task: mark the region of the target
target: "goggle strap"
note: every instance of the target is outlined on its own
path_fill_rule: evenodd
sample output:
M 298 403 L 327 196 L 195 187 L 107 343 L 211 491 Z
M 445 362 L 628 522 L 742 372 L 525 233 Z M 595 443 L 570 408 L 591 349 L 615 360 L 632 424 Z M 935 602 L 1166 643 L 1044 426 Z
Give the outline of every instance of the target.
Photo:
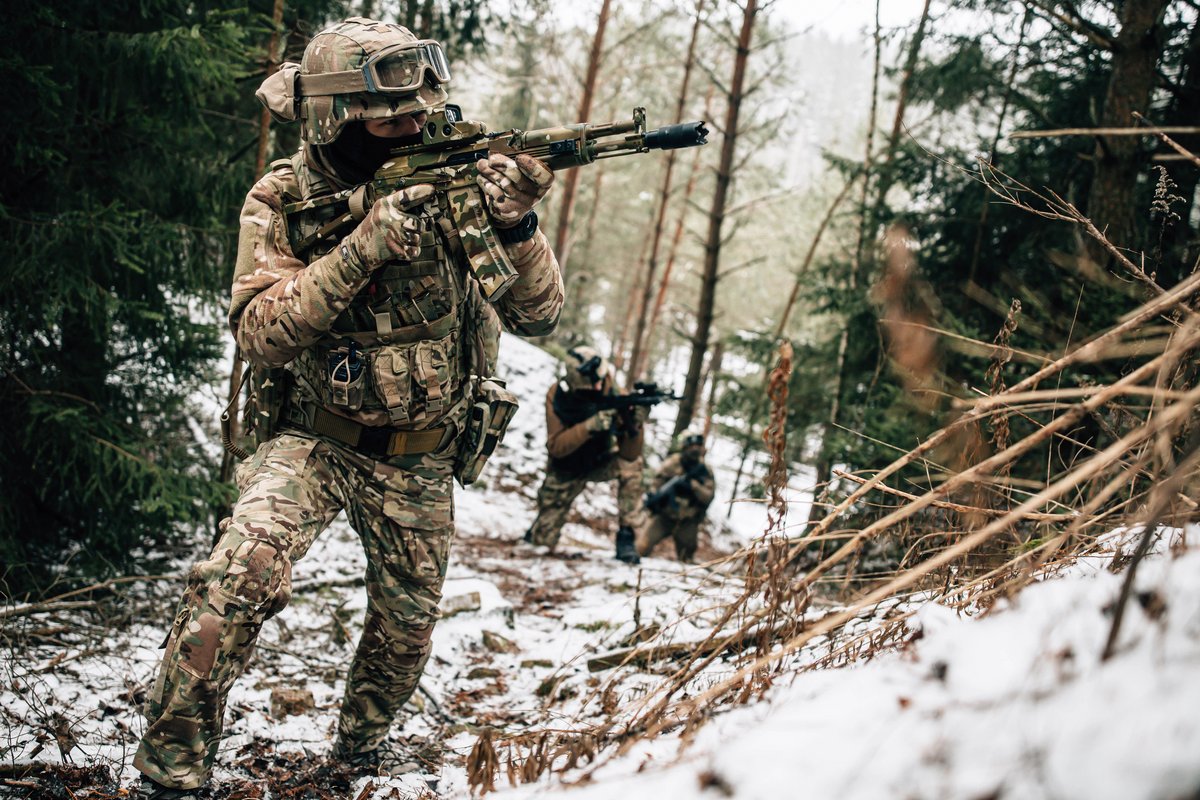
M 309 75 L 301 74 L 298 79 L 298 86 L 300 95 L 308 97 L 336 95 L 366 92 L 368 89 L 364 75 L 361 70 L 323 73 Z
M 371 85 L 366 70 L 361 69 L 329 73 L 307 74 L 301 73 L 298 78 L 299 95 L 310 97 L 369 92 L 386 94 L 388 90 L 381 90 Z M 397 48 L 390 48 L 373 55 L 368 63 L 376 62 L 390 55 L 407 50 L 422 52 L 426 54 L 421 60 L 423 69 L 430 71 L 440 81 L 447 81 L 449 77 L 448 67 L 440 44 L 433 40 L 423 40 L 413 43 L 407 43 Z M 435 48 L 439 58 L 435 59 L 431 54 Z M 445 72 L 444 79 L 438 72 Z M 440 69 L 435 61 L 440 63 Z

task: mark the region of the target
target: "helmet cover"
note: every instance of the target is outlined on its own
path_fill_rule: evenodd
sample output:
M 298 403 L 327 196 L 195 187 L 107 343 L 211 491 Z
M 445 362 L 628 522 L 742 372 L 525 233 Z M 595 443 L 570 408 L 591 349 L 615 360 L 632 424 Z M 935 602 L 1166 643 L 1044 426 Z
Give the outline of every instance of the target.
M 611 363 L 592 347 L 585 345 L 575 347 L 568 351 L 568 364 L 565 379 L 569 388 L 573 390 L 586 389 L 592 389 L 596 383 L 604 382 L 612 373 Z
M 363 92 L 359 93 L 301 96 L 299 102 L 303 138 L 309 145 L 326 145 L 334 142 L 348 122 L 398 117 L 424 110 L 428 112 L 444 106 L 448 98 L 444 85 L 433 85 L 427 80 L 414 92 L 396 94 Z M 394 45 L 419 42 L 417 37 L 405 27 L 360 17 L 353 17 L 319 32 L 307 45 L 300 66 L 300 76 L 360 70 L 372 55 Z

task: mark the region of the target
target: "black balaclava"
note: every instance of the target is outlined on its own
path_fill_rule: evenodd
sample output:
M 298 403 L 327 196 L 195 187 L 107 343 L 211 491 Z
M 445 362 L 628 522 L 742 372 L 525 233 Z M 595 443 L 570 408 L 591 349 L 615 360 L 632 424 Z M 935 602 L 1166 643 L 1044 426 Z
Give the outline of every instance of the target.
M 368 133 L 363 122 L 355 121 L 346 124 L 335 141 L 330 144 L 313 147 L 318 153 L 318 162 L 334 172 L 333 178 L 345 185 L 350 186 L 368 182 L 386 161 L 394 148 L 420 143 L 422 139 L 421 133 L 399 138 L 381 138 Z

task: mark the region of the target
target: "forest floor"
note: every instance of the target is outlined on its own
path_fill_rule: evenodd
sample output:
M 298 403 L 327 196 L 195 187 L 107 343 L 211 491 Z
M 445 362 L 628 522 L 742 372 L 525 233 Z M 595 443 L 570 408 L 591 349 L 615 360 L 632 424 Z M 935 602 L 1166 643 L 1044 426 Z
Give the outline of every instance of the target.
M 756 700 L 713 718 L 691 737 L 677 730 L 524 786 L 509 788 L 502 768 L 497 783 L 505 796 L 524 797 L 570 790 L 580 798 L 718 797 L 761 798 L 1200 798 L 1200 562 L 1200 530 L 1164 531 L 1154 555 L 1143 562 L 1115 657 L 1100 659 L 1122 577 L 1112 566 L 1125 562 L 1134 534 L 1114 531 L 1095 557 L 1078 560 L 982 615 L 958 614 L 913 594 L 873 610 L 855 624 L 860 631 L 910 612 L 903 643 L 853 667 L 812 669 L 831 649 L 829 640 L 813 640 Z M 666 629 L 674 642 L 696 642 L 711 630 L 717 612 L 743 589 L 738 571 L 680 565 L 665 551 L 633 568 L 612 560 L 613 487 L 593 487 L 581 498 L 555 555 L 519 542 L 530 520 L 544 450 L 540 401 L 555 372 L 552 360 L 527 344 L 506 340 L 510 385 L 525 403 L 504 449 L 479 486 L 457 493 L 457 538 L 430 662 L 405 722 L 392 735 L 417 768 L 396 778 L 363 778 L 327 762 L 345 675 L 365 606 L 363 557 L 354 534 L 340 518 L 295 568 L 292 603 L 263 629 L 255 659 L 231 693 L 211 798 L 465 798 L 472 748 L 484 729 L 501 737 L 531 729 L 576 730 L 648 695 L 672 669 L 669 663 L 628 668 L 615 694 L 607 682 L 615 672 L 588 660 L 635 645 L 648 628 Z M 4 619 L 0 671 L 0 797 L 113 798 L 137 777 L 129 764 L 144 724 L 139 713 L 181 585 L 178 575 L 204 548 L 201 542 L 163 578 L 122 585 L 110 594 Z M 728 522 L 710 529 L 703 557 L 731 551 L 763 529 L 761 507 L 740 503 Z M 723 520 L 737 457 L 733 445 L 718 441 L 713 458 L 721 491 L 710 517 Z M 714 682 L 733 670 L 719 658 L 702 677 Z M 829 603 L 814 603 L 807 614 L 827 613 Z

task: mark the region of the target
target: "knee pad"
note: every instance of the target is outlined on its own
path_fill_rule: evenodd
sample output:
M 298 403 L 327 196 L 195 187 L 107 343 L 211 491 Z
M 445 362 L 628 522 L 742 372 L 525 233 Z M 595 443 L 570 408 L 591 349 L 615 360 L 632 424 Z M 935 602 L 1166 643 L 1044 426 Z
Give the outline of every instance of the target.
M 422 664 L 431 650 L 431 639 L 434 626 L 433 621 L 400 620 L 381 613 L 369 614 L 357 649 L 360 658 L 364 657 L 373 665 L 380 669 L 409 668 Z
M 290 577 L 291 565 L 287 556 L 270 543 L 254 539 L 246 539 L 229 548 L 215 552 L 211 558 L 198 564 L 194 570 L 194 575 L 200 583 L 211 589 L 217 589 L 222 596 L 245 605 L 249 614 L 266 619 L 282 610 L 290 600 Z

